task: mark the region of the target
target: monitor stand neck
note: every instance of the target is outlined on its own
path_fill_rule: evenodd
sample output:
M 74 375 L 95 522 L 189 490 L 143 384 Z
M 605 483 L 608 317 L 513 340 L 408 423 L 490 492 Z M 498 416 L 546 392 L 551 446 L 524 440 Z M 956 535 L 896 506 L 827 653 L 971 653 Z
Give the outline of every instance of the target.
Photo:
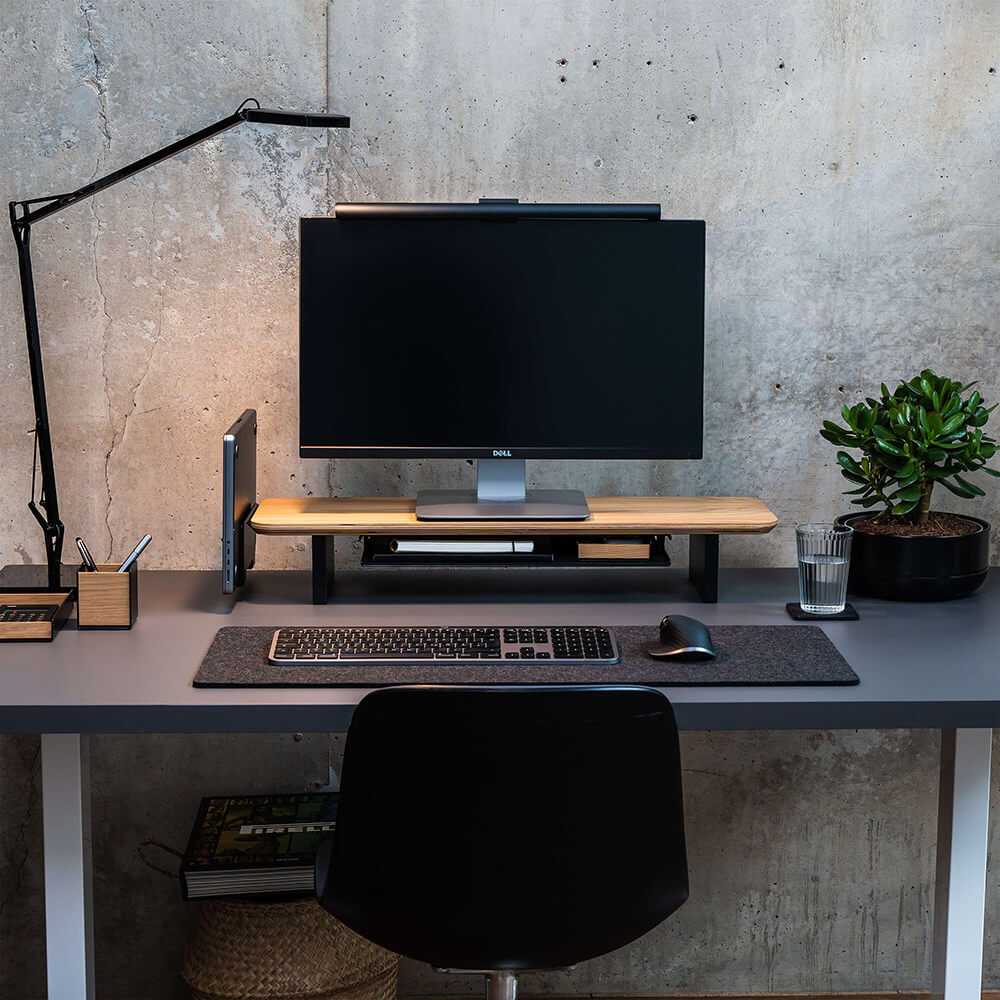
M 578 490 L 526 490 L 524 459 L 482 459 L 477 462 L 477 488 L 475 492 L 462 490 L 423 490 L 418 493 L 416 503 L 416 517 L 421 520 L 579 520 L 588 518 L 590 513 L 583 492 Z
M 527 495 L 525 469 L 525 461 L 512 459 L 479 459 L 477 463 L 477 481 L 476 500 L 480 503 L 495 501 L 500 502 L 524 502 Z

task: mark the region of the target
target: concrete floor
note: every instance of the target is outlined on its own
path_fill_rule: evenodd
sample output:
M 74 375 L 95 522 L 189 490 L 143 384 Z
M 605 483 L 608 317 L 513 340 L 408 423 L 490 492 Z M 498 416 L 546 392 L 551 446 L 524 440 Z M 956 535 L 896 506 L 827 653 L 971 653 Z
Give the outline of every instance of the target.
M 829 519 L 847 507 L 833 449 L 817 436 L 821 421 L 888 382 L 927 367 L 978 386 L 989 403 L 1000 397 L 997 134 L 1000 49 L 994 0 L 915 0 L 906 6 L 842 0 L 704 4 L 689 0 L 403 3 L 295 0 L 276 5 L 37 0 L 4 6 L 0 34 L 0 176 L 11 199 L 74 188 L 229 113 L 250 94 L 275 107 L 340 110 L 353 116 L 350 131 L 297 132 L 245 125 L 40 224 L 31 238 L 62 511 L 69 538 L 82 534 L 98 559 L 119 558 L 149 529 L 146 567 L 201 568 L 219 566 L 220 434 L 247 405 L 261 413 L 261 495 L 410 494 L 417 487 L 471 483 L 465 462 L 305 462 L 296 456 L 297 220 L 347 200 L 456 200 L 515 195 L 526 201 L 661 201 L 665 216 L 707 220 L 705 459 L 699 462 L 528 463 L 532 486 L 579 485 L 589 493 L 758 495 L 779 514 L 773 535 L 727 541 L 722 558 L 732 565 L 793 565 L 795 523 Z M 525 988 L 632 993 L 708 990 L 864 990 L 927 987 L 936 740 L 931 733 L 690 734 L 685 740 L 695 894 L 678 916 L 629 950 Z M 170 883 L 139 865 L 133 846 L 151 834 L 182 845 L 197 798 L 219 790 L 323 785 L 337 756 L 335 736 L 104 737 L 94 740 L 94 816 L 105 832 L 97 848 L 99 982 L 102 998 L 181 997 L 175 970 L 195 917 Z M 0 997 L 36 998 L 43 988 L 37 739 L 0 738 Z M 0 243 L 0 565 L 43 560 L 40 532 L 25 508 L 31 464 L 31 406 L 13 241 Z M 1000 886 L 992 864 L 985 985 L 1000 988 Z M 257 547 L 262 568 L 306 566 L 303 541 L 269 538 Z M 982 501 L 940 501 L 1000 523 L 1000 492 L 991 480 Z M 403 992 L 467 991 L 407 965 Z M 338 560 L 357 558 L 344 542 Z

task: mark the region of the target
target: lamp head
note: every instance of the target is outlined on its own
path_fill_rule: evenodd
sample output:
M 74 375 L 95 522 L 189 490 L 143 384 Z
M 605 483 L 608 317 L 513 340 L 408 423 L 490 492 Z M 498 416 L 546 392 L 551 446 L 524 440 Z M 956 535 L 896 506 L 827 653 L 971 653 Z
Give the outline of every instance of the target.
M 328 113 L 305 113 L 255 107 L 245 107 L 237 112 L 243 120 L 250 122 L 302 127 L 331 128 L 346 128 L 350 126 L 350 116 Z

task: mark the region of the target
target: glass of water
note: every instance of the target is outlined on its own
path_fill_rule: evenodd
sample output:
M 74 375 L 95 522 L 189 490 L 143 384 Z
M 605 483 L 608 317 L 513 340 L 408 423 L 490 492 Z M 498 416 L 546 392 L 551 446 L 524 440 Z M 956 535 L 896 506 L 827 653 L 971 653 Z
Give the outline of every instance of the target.
M 841 613 L 845 607 L 849 564 L 853 531 L 850 526 L 827 523 L 812 523 L 798 526 L 796 530 L 800 605 L 804 612 L 824 615 Z

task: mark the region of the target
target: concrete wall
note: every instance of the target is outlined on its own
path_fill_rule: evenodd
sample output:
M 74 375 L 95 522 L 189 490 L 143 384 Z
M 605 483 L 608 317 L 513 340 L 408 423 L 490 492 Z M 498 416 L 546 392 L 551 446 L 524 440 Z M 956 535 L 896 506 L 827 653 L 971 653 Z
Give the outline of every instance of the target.
M 771 537 L 726 540 L 724 563 L 791 566 L 794 524 L 845 510 L 832 449 L 815 432 L 840 406 L 925 366 L 979 385 L 988 402 L 1000 396 L 997 182 L 998 28 L 993 0 L 916 0 L 910 5 L 841 1 L 708 5 L 686 0 L 539 4 L 522 0 L 373 5 L 359 0 L 204 3 L 6 3 L 0 28 L 0 177 L 8 199 L 71 189 L 228 113 L 250 94 L 273 106 L 342 109 L 355 127 L 323 134 L 243 126 L 38 225 L 32 240 L 63 521 L 101 558 L 123 556 L 146 529 L 154 534 L 146 566 L 218 567 L 219 435 L 246 405 L 259 409 L 262 495 L 392 494 L 471 480 L 465 463 L 300 462 L 296 454 L 297 217 L 328 212 L 336 200 L 469 200 L 485 194 L 534 200 L 660 200 L 667 216 L 706 218 L 709 237 L 705 460 L 698 463 L 530 463 L 538 485 L 578 484 L 591 493 L 759 494 L 782 519 Z M 686 739 L 692 839 L 704 882 L 679 917 L 635 947 L 540 987 L 552 990 L 892 989 L 926 986 L 935 739 L 928 733 L 693 735 Z M 130 846 L 151 833 L 180 844 L 196 798 L 250 779 L 259 788 L 324 783 L 337 739 L 278 737 L 101 737 L 94 746 L 100 984 L 102 997 L 180 997 L 173 972 L 193 915 L 172 898 L 173 888 L 136 864 Z M 36 745 L 30 736 L 0 740 L 0 955 L 0 995 L 16 1000 L 42 991 Z M 0 245 L 0 564 L 42 561 L 40 533 L 24 506 L 31 463 L 31 410 L 13 242 Z M 992 867 L 986 985 L 1000 987 L 997 866 Z M 260 566 L 303 567 L 307 556 L 300 541 L 261 540 Z M 997 523 L 1000 492 L 988 481 L 989 497 L 965 508 Z M 422 970 L 406 969 L 402 983 L 410 991 L 443 989 Z

